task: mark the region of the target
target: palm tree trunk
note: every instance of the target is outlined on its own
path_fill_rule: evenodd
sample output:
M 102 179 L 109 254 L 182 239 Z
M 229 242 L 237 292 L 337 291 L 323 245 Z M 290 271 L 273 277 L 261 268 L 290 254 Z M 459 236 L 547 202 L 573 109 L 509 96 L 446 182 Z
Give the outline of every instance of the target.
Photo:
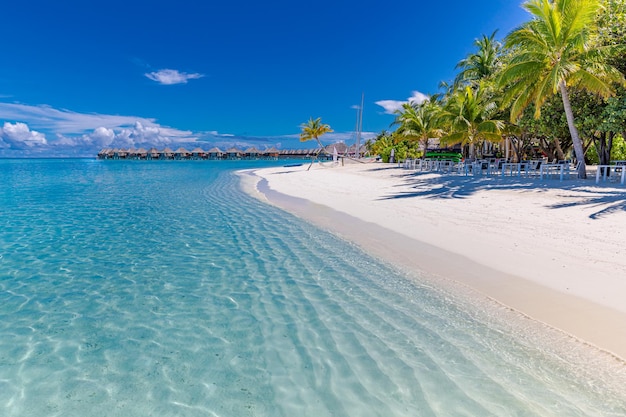
M 307 169 L 307 171 L 309 171 L 316 160 L 318 160 L 320 152 L 321 153 L 325 153 L 325 149 L 322 144 L 318 137 L 314 137 L 318 144 L 320 148 L 316 153 L 314 157 L 313 156 L 310 164 Z
M 578 178 L 582 179 L 586 179 L 586 167 L 584 157 L 584 148 L 577 129 L 574 123 L 574 117 L 570 101 L 565 82 L 561 81 L 559 85 L 569 129 L 572 139 L 574 149 L 577 161 L 581 162 L 579 166 L 578 174 Z

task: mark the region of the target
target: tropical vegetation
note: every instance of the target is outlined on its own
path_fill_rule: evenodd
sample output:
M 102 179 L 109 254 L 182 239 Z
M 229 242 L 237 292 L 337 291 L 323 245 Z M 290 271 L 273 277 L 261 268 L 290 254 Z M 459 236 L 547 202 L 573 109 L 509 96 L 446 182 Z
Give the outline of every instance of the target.
M 529 14 L 529 20 L 504 37 L 502 41 L 496 39 L 496 31 L 475 41 L 475 50 L 457 64 L 458 73 L 452 82 L 441 82 L 441 91 L 422 103 L 406 103 L 396 113 L 392 131 L 382 133 L 368 144 L 370 151 L 387 159 L 393 148 L 398 158 L 422 156 L 433 145 L 462 151 L 465 157 L 471 158 L 507 152 L 516 160 L 543 156 L 552 159 L 579 161 L 579 177 L 585 177 L 585 164 L 599 162 L 606 165 L 611 160 L 626 158 L 626 0 L 528 0 L 522 5 Z
M 314 119 L 311 117 L 308 122 L 302 124 L 301 126 L 300 141 L 303 142 L 311 140 L 315 140 L 318 144 L 319 147 L 318 150 L 312 158 L 311 163 L 307 170 L 309 170 L 314 162 L 314 161 L 318 159 L 320 152 L 325 152 L 324 146 L 322 144 L 319 138 L 325 134 L 333 132 L 332 128 L 327 124 L 323 124 L 321 121 L 321 117 Z

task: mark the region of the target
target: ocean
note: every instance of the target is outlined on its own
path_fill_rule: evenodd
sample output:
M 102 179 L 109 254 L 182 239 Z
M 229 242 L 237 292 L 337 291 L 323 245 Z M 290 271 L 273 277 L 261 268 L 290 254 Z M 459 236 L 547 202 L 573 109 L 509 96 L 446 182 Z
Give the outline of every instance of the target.
M 84 159 L 36 159 L 28 160 L 0 160 L 0 416 L 48 416 L 270 416 L 275 417 L 394 416 L 626 416 L 626 393 L 618 381 L 624 381 L 625 364 L 580 342 L 493 303 L 477 303 L 401 271 L 362 252 L 358 247 L 242 192 L 236 171 L 280 164 L 274 161 L 103 161 Z

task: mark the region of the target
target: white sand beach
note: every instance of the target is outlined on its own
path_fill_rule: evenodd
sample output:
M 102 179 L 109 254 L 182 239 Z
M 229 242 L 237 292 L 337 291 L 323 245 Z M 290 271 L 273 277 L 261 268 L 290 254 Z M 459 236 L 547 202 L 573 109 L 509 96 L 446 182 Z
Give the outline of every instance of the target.
M 255 172 L 257 177 L 247 176 L 247 187 L 258 196 L 355 243 L 371 254 L 384 259 L 402 268 L 446 280 L 452 279 L 487 297 L 624 359 L 626 355 L 626 187 L 615 184 L 596 186 L 594 180 L 541 181 L 536 178 L 501 178 L 450 176 L 418 173 L 383 163 L 349 164 L 334 167 L 330 164 L 315 164 L 310 171 L 305 171 L 308 165 L 263 169 Z

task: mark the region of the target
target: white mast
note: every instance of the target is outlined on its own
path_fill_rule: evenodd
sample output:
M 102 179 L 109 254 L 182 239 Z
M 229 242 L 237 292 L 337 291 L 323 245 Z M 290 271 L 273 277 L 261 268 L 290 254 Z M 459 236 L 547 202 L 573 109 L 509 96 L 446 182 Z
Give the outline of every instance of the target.
M 355 158 L 358 159 L 360 158 L 360 145 L 362 129 L 363 117 L 364 96 L 363 92 L 360 106 L 358 107 L 357 118 L 356 134 L 355 153 Z

